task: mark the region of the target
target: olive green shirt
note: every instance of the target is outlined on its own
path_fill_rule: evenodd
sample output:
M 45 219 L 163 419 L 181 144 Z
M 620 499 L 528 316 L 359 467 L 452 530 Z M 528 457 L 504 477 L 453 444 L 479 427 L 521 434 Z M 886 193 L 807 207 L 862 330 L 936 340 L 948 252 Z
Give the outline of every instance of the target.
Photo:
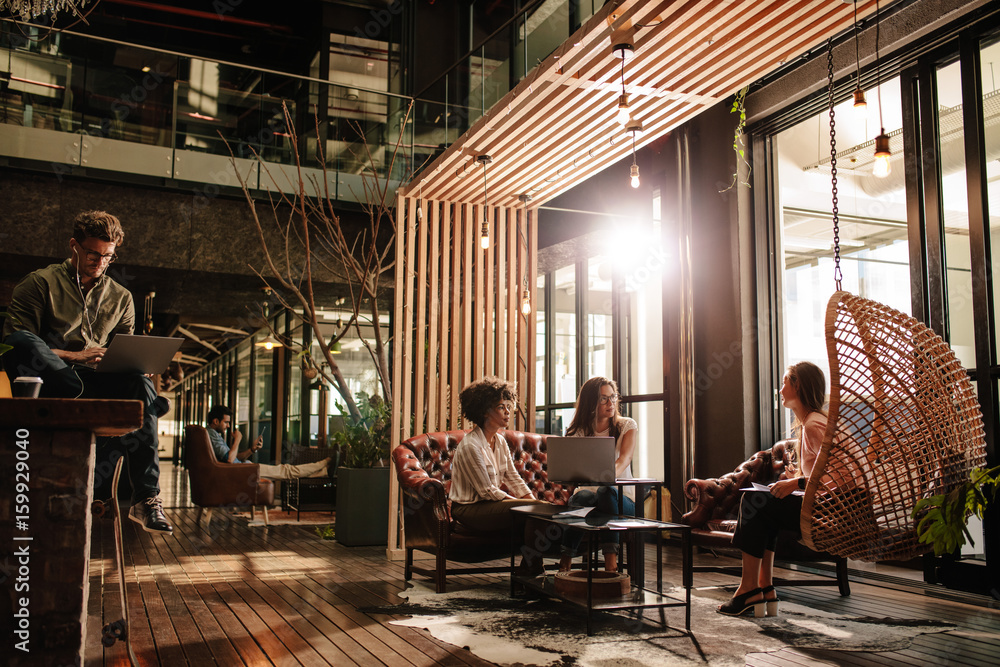
M 53 264 L 28 274 L 14 289 L 8 312 L 17 319 L 5 318 L 4 337 L 16 331 L 27 331 L 38 336 L 52 349 L 78 351 L 93 347 L 106 347 L 113 336 L 119 333 L 132 334 L 134 327 L 134 307 L 131 293 L 104 273 L 94 284 L 84 299 L 72 262 L 68 259 L 60 264 Z

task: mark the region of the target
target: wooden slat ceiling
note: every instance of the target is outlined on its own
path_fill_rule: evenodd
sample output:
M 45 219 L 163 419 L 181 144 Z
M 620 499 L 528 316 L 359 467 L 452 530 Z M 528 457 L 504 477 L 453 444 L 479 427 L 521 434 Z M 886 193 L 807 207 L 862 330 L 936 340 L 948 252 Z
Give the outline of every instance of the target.
M 609 3 L 541 63 L 438 158 L 411 181 L 403 194 L 453 202 L 483 203 L 482 167 L 475 160 L 480 153 L 493 156 L 488 172 L 490 206 L 516 206 L 521 193 L 531 194 L 534 207 L 562 193 L 631 154 L 631 136 L 614 120 L 621 87 L 620 60 L 613 55 L 612 46 L 624 42 L 634 43 L 634 54 L 624 65 L 632 118 L 643 123 L 643 132 L 637 135 L 636 147 L 642 147 L 828 38 L 852 27 L 855 7 L 845 0 L 625 0 Z M 875 0 L 859 0 L 857 8 L 859 20 L 875 12 Z M 628 169 L 623 167 L 622 179 L 628 179 Z

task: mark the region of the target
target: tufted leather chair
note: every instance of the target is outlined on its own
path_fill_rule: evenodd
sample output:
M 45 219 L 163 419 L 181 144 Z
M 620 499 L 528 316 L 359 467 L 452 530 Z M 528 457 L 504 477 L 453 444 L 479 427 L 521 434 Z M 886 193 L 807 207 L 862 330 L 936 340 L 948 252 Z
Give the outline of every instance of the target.
M 264 523 L 268 523 L 267 506 L 274 504 L 275 489 L 273 480 L 259 478 L 259 464 L 231 464 L 218 461 L 212 449 L 207 430 L 200 425 L 188 425 L 185 430 L 186 436 L 186 453 L 192 502 L 199 507 L 197 521 L 199 526 L 207 508 L 207 523 L 211 521 L 211 512 L 214 507 L 227 506 L 250 507 L 252 517 L 255 505 L 263 505 Z
M 458 444 L 467 432 L 459 430 L 417 435 L 401 443 L 392 454 L 402 494 L 406 556 L 404 578 L 407 582 L 415 571 L 435 580 L 437 592 L 446 592 L 446 574 L 468 574 L 506 571 L 506 566 L 447 568 L 447 561 L 474 563 L 510 557 L 511 537 L 507 531 L 493 533 L 476 531 L 454 521 L 451 516 L 448 494 L 451 483 L 451 461 Z M 508 443 L 517 471 L 537 498 L 557 504 L 566 504 L 572 489 L 548 482 L 547 475 L 545 445 L 546 435 L 502 429 L 501 434 Z M 435 555 L 435 569 L 413 567 L 413 550 L 424 551 Z
M 793 459 L 793 439 L 777 442 L 771 449 L 758 452 L 731 472 L 717 478 L 688 480 L 684 488 L 685 495 L 693 504 L 692 509 L 681 517 L 680 522 L 692 526 L 692 541 L 694 545 L 710 549 L 733 549 L 731 543 L 742 494 L 738 490 L 754 482 L 765 484 L 784 478 L 785 468 Z M 793 533 L 780 534 L 775 555 L 776 560 L 793 561 L 833 561 L 836 565 L 837 578 L 832 580 L 828 578 L 799 580 L 774 579 L 776 585 L 797 586 L 837 585 L 842 596 L 850 595 L 846 559 L 811 550 L 795 538 Z M 694 566 L 693 572 L 722 572 L 739 575 L 739 566 Z

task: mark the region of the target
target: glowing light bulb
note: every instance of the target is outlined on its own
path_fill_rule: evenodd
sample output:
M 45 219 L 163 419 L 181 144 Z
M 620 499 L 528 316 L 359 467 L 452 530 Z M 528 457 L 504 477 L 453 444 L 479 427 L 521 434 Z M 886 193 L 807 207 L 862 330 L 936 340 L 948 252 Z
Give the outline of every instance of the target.
M 490 244 L 489 233 L 489 228 L 487 223 L 484 219 L 481 229 L 481 233 L 480 244 L 482 249 L 488 249 Z
M 853 93 L 853 108 L 856 114 L 864 114 L 867 110 L 867 105 L 864 91 L 858 88 Z
M 875 147 L 873 171 L 874 176 L 880 178 L 886 178 L 891 172 L 891 167 L 890 162 L 891 152 L 889 146 L 889 136 L 885 133 L 883 128 L 881 133 L 875 139 Z
M 274 343 L 270 341 L 266 341 L 264 344 L 264 348 L 269 351 L 271 351 L 274 347 Z
M 891 168 L 888 155 L 884 156 L 879 155 L 875 157 L 873 169 L 873 176 L 880 178 L 886 178 L 891 172 Z
M 640 185 L 639 173 L 639 169 L 637 164 L 633 164 L 631 167 L 630 179 L 630 183 L 632 188 L 638 188 Z
M 531 313 L 530 296 L 529 290 L 525 289 L 522 295 L 521 310 L 523 314 L 527 315 Z
M 616 120 L 620 125 L 624 126 L 628 124 L 631 118 L 629 107 L 628 97 L 626 94 L 622 94 L 619 98 L 618 104 L 618 108 L 616 116 Z

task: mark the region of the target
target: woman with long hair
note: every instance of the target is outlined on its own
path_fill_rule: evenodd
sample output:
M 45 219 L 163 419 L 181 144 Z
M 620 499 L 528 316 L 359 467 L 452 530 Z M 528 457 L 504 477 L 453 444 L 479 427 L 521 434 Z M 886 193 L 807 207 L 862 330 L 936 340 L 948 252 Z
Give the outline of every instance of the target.
M 588 379 L 580 389 L 573 418 L 566 432 L 566 436 L 610 436 L 615 438 L 616 478 L 632 478 L 631 464 L 636 444 L 637 424 L 630 418 L 622 416 L 619 411 L 619 396 L 616 383 L 610 379 L 598 376 Z M 619 502 L 618 487 L 613 486 L 580 487 L 570 499 L 569 505 L 579 507 L 593 506 L 599 512 L 607 514 L 619 514 Z M 582 539 L 581 531 L 571 530 L 564 534 L 560 570 L 569 571 Z M 619 536 L 616 531 L 606 531 L 606 540 L 602 545 L 606 571 L 617 572 L 617 559 Z M 624 514 L 635 515 L 634 487 L 626 486 L 622 498 L 622 506 Z
M 732 543 L 742 551 L 742 575 L 740 584 L 732 599 L 718 608 L 719 613 L 737 616 L 753 613 L 754 617 L 777 615 L 779 601 L 773 585 L 774 551 L 779 531 L 786 530 L 800 534 L 801 495 L 793 492 L 803 489 L 818 456 L 827 426 L 827 415 L 825 411 L 825 379 L 822 369 L 809 362 L 800 362 L 789 367 L 784 377 L 780 393 L 783 405 L 791 410 L 796 418 L 793 426 L 798 432 L 798 438 L 794 448 L 796 467 L 792 476 L 774 483 L 768 492 L 745 492 L 741 500 L 739 517 Z

